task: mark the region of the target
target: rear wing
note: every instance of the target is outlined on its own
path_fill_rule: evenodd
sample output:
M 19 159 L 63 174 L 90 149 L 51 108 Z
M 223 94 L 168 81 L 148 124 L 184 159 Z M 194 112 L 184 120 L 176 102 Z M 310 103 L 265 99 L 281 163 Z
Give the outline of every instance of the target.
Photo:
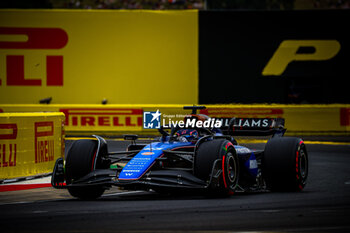
M 280 134 L 282 137 L 286 130 L 284 127 L 285 123 L 285 118 L 231 118 L 229 119 L 224 119 L 224 122 L 222 130 L 226 133 L 233 136 L 267 136 L 271 135 Z

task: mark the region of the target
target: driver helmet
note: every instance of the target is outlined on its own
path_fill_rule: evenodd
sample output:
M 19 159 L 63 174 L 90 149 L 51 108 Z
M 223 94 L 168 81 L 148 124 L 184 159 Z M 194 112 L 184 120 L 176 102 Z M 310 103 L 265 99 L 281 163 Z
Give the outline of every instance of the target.
M 179 141 L 186 142 L 190 142 L 198 139 L 199 137 L 198 131 L 193 129 L 181 129 L 176 132 L 176 136 L 178 137 Z

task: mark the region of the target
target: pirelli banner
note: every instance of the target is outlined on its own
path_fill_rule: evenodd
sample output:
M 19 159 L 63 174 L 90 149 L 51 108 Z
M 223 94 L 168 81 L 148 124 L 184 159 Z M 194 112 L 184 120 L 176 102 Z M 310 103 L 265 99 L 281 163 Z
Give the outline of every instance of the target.
M 198 11 L 190 10 L 186 11 L 116 10 L 0 10 L 0 104 L 37 104 L 42 99 L 51 98 L 51 103 L 60 104 L 100 104 L 103 100 L 111 104 L 167 104 L 198 103 Z
M 0 180 L 38 175 L 43 174 L 51 173 L 56 159 L 64 156 L 64 113 L 0 113 Z
M 65 114 L 65 129 L 67 135 L 89 135 L 96 134 L 117 136 L 127 133 L 134 133 L 146 135 L 157 134 L 157 130 L 147 129 L 147 124 L 152 122 L 153 116 L 148 123 L 147 114 L 155 114 L 161 125 L 169 125 L 173 122 L 183 119 L 185 115 L 191 112 L 188 110 L 183 110 L 183 105 L 0 105 L 0 111 L 5 112 L 28 111 L 58 111 Z M 223 119 L 224 126 L 228 126 L 229 121 L 227 119 L 234 117 L 239 118 L 285 118 L 285 126 L 289 135 L 298 134 L 298 135 L 321 134 L 350 135 L 350 105 L 342 105 L 338 104 L 328 105 L 275 105 L 207 105 L 207 109 L 200 110 L 200 113 L 213 117 Z

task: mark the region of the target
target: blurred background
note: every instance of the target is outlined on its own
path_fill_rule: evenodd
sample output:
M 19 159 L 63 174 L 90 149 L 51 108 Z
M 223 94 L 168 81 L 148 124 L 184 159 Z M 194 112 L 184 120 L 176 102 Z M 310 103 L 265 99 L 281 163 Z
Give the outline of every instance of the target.
M 349 9 L 350 5 L 350 0 L 35 0 L 16 0 L 14 1 L 1 1 L 0 6 L 3 8 L 52 8 L 89 9 L 166 9 L 198 9 L 202 10 L 211 9 L 248 9 L 271 10 L 296 10 L 319 9 Z
M 344 29 L 348 27 L 350 0 L 98 0 L 16 0 L 0 2 L 0 9 L 57 9 L 68 10 L 64 13 L 59 11 L 38 11 L 31 14 L 24 11 L 16 14 L 5 11 L 1 14 L 2 26 L 19 25 L 57 27 L 64 29 L 67 39 L 65 46 L 57 50 L 63 53 L 61 89 L 53 88 L 47 89 L 43 87 L 34 91 L 31 95 L 18 85 L 0 86 L 5 90 L 0 92 L 0 103 L 16 104 L 37 103 L 41 100 L 51 98 L 51 103 L 63 103 L 94 104 L 98 103 L 121 104 L 172 103 L 176 104 L 197 103 L 201 104 L 254 103 L 317 104 L 350 103 L 350 95 L 345 95 L 347 88 L 345 80 L 350 75 L 348 69 L 350 35 Z M 38 54 L 34 51 L 24 50 L 24 77 L 46 75 Z M 183 94 L 161 98 L 145 91 L 150 82 L 156 90 L 166 86 L 171 93 L 176 93 L 179 88 L 183 88 Z M 13 67 L 14 72 L 0 69 L 0 77 L 17 77 L 14 58 L 10 56 L 8 62 L 0 60 L 0 67 Z M 93 99 L 90 95 L 78 94 L 71 91 L 79 89 L 83 94 L 89 87 L 81 80 L 83 76 L 91 82 L 90 86 L 97 87 Z M 1 48 L 1 54 L 12 56 L 19 50 L 5 50 L 7 45 Z M 152 10 L 143 14 L 132 9 Z M 294 51 L 287 51 L 290 43 L 294 43 Z M 136 80 L 130 90 L 128 80 Z M 100 15 L 98 9 L 111 10 Z M 106 86 L 105 83 L 115 83 L 114 88 Z M 91 40 L 82 42 L 84 35 Z M 158 11 L 153 10 L 160 10 L 162 16 L 156 16 Z M 69 95 L 62 96 L 63 91 Z

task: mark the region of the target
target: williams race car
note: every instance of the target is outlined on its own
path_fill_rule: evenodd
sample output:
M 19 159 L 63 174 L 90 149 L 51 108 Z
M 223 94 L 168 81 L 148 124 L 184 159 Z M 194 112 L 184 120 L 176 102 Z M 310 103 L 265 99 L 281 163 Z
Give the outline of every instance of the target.
M 275 191 L 301 191 L 305 186 L 308 174 L 308 157 L 306 147 L 300 138 L 283 136 L 286 131 L 284 127 L 284 119 L 278 118 L 233 118 L 227 120 L 228 126 L 221 129 L 210 127 L 196 127 L 204 124 L 189 124 L 192 126 L 187 128 L 171 127 L 171 133 L 162 128 L 158 129 L 161 135 L 157 141 L 147 144 L 136 144 L 137 135 L 124 135 L 124 140 L 132 140 L 126 151 L 109 152 L 106 140 L 98 135 L 95 140 L 84 139 L 75 141 L 69 150 L 65 160 L 61 158 L 56 161 L 51 182 L 54 188 L 66 188 L 72 196 L 82 199 L 94 199 L 100 197 L 104 191 L 114 185 L 127 190 L 151 190 L 162 193 L 171 193 L 188 191 L 203 194 L 210 194 L 229 195 L 236 192 Z M 237 144 L 234 136 L 259 136 L 266 135 L 270 137 L 263 150 L 250 149 Z M 210 120 L 208 116 L 196 113 L 198 109 L 205 109 L 205 106 L 186 106 L 183 108 L 192 110 L 192 114 L 186 116 L 184 120 L 194 122 Z

